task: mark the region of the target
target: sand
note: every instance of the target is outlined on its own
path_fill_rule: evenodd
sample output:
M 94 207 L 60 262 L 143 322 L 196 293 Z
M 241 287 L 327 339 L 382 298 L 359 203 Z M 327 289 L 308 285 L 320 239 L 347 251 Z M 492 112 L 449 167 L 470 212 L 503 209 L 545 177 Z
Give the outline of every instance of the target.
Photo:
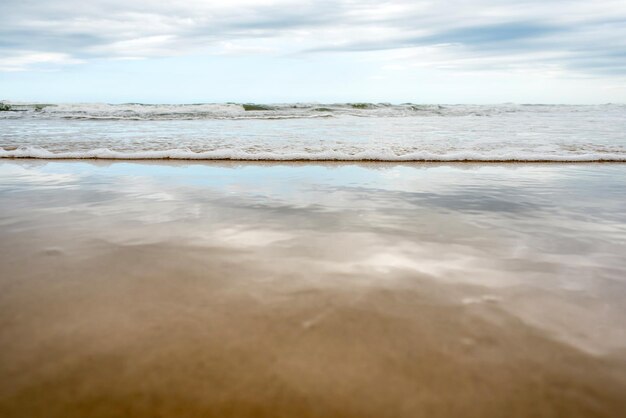
M 626 412 L 626 354 L 621 323 L 624 267 L 618 255 L 624 236 L 621 198 L 610 187 L 589 187 L 610 177 L 619 189 L 626 168 L 521 166 L 469 170 L 455 166 L 409 166 L 399 169 L 405 183 L 400 190 L 395 169 L 354 166 L 261 166 L 51 163 L 1 162 L 0 175 L 0 417 L 14 417 L 432 417 L 616 417 Z M 577 195 L 590 190 L 603 209 L 592 212 Z M 542 200 L 547 173 L 566 183 L 550 185 L 552 206 Z M 449 195 L 452 179 L 470 196 L 484 186 L 476 200 Z M 588 184 L 571 188 L 571 177 Z M 567 193 L 577 206 L 558 198 Z

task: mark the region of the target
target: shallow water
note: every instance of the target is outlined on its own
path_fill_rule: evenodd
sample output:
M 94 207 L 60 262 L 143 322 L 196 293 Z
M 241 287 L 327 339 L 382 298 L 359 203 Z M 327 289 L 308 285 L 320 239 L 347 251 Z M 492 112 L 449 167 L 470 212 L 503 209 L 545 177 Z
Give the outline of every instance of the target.
M 0 345 L 0 410 L 11 416 L 110 416 L 133 410 L 135 415 L 240 416 L 399 416 L 503 416 L 617 416 L 624 411 L 626 364 L 626 257 L 626 164 L 335 164 L 104 162 L 24 161 L 0 160 Z
M 276 105 L 269 111 L 247 111 L 240 105 L 128 105 L 73 104 L 49 106 L 37 111 L 32 105 L 14 105 L 16 111 L 0 113 L 0 157 L 143 159 L 311 160 L 455 161 L 626 161 L 626 105 L 579 106 L 553 105 L 444 105 L 367 105 L 365 109 L 355 108 L 348 104 L 330 105 L 301 104 L 295 105 Z

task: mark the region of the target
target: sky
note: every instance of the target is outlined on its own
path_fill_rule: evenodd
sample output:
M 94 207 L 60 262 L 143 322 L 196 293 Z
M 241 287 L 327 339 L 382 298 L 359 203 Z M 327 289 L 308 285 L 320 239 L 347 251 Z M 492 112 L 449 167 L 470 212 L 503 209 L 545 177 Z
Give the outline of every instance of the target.
M 0 99 L 12 101 L 142 103 L 251 102 L 264 103 L 293 102 L 490 103 L 626 103 L 626 0 L 450 0 L 446 1 L 398 0 L 295 0 L 0 0 Z

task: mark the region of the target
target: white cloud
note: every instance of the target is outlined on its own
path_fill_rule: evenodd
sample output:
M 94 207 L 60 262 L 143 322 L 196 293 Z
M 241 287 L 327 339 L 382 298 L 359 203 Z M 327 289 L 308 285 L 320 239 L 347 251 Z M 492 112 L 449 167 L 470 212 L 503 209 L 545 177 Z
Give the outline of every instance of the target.
M 169 55 L 170 56 L 179 54 L 177 47 L 178 42 L 174 35 L 155 35 L 126 39 L 92 47 L 87 50 L 98 55 L 105 55 L 117 58 L 145 57 Z
M 232 0 L 228 1 L 198 0 L 159 2 L 144 0 L 24 0 L 0 3 L 0 71 L 14 71 L 35 68 L 40 65 L 67 65 L 98 59 L 134 59 L 177 56 L 188 54 L 223 55 L 268 54 L 290 56 L 313 54 L 378 54 L 384 62 L 387 50 L 409 56 L 387 64 L 387 68 L 443 68 L 464 71 L 480 71 L 531 68 L 536 70 L 618 76 L 626 72 L 626 4 L 621 0 L 604 0 L 592 2 L 580 0 L 529 0 L 505 1 L 487 0 L 434 2 L 427 0 L 316 0 Z
M 0 71 L 12 72 L 15 71 L 23 71 L 44 65 L 56 65 L 54 66 L 77 64 L 83 63 L 85 61 L 74 58 L 67 54 L 63 53 L 28 51 L 17 51 L 5 56 L 0 57 Z

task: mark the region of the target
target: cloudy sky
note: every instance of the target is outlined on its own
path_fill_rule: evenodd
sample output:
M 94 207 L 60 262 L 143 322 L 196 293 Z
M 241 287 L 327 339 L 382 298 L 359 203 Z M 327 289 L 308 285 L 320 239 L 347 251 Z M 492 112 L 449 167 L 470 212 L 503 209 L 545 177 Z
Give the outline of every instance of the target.
M 450 103 L 589 103 L 626 102 L 626 0 L 428 0 L 314 0 L 0 0 L 0 99 L 52 101 L 155 102 L 223 102 L 364 101 Z

